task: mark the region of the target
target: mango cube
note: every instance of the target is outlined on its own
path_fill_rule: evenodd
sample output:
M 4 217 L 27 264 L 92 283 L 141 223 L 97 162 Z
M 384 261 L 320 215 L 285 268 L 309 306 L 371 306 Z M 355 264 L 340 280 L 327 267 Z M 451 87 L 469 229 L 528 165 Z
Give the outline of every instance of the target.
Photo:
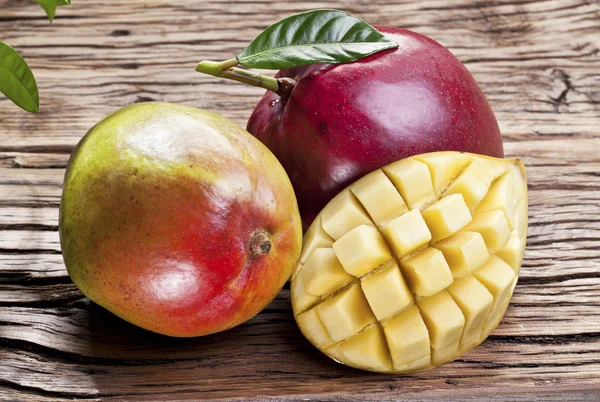
M 375 324 L 373 324 L 365 330 L 340 343 L 340 351 L 347 360 L 353 362 L 361 367 L 372 370 L 382 372 L 386 372 L 391 370 L 391 362 L 385 338 L 381 329 Z
M 308 294 L 305 289 L 305 282 L 302 268 L 297 271 L 296 276 L 292 282 L 290 287 L 292 296 L 292 305 L 295 312 L 301 312 L 316 304 L 320 299 L 319 297 Z
M 374 225 L 358 201 L 350 190 L 346 189 L 336 196 L 324 209 L 321 214 L 322 227 L 329 236 L 336 240 L 356 227 L 363 225 Z
M 503 303 L 495 310 L 491 312 L 484 326 L 483 331 L 484 334 L 488 334 L 492 332 L 499 324 L 504 316 L 505 313 L 509 305 L 510 298 Z
M 400 195 L 392 183 L 381 170 L 376 170 L 361 179 L 350 187 L 352 191 L 377 225 L 381 225 L 394 218 L 408 212 L 408 208 Z
M 476 214 L 489 211 L 498 210 L 502 211 L 508 223 L 510 230 L 514 230 L 514 217 L 515 201 L 513 191 L 513 184 L 510 180 L 511 176 L 508 172 L 492 183 L 492 184 L 488 192 L 481 202 L 478 205 L 475 212 Z
M 330 357 L 339 362 L 343 362 L 347 359 L 343 355 L 340 343 L 337 344 L 331 345 L 323 349 L 323 352 L 329 356 Z
M 504 248 L 497 252 L 496 255 L 504 260 L 508 264 L 512 267 L 517 275 L 522 264 L 524 251 L 521 239 L 514 233 L 513 233 Z
M 428 227 L 418 209 L 415 209 L 389 222 L 383 229 L 383 233 L 390 245 L 396 257 L 401 258 L 410 253 L 429 244 L 432 237 Z
M 472 276 L 466 276 L 456 280 L 447 290 L 461 310 L 465 318 L 465 324 L 461 340 L 461 349 L 468 349 L 474 344 L 481 340 L 480 335 L 485 322 L 491 309 L 494 299 L 485 286 Z
M 468 275 L 485 264 L 489 258 L 489 254 L 483 238 L 481 234 L 477 232 L 473 232 L 461 231 L 440 242 L 435 244 L 435 248 L 439 249 L 443 254 L 455 279 Z
M 428 166 L 430 171 L 434 189 L 438 196 L 442 194 L 449 184 L 473 159 L 473 155 L 465 153 L 450 153 L 437 152 L 414 156 L 416 160 L 426 163 Z
M 297 320 L 301 328 L 305 331 L 305 335 L 310 339 L 313 344 L 319 348 L 323 348 L 332 344 L 332 341 L 318 316 L 316 307 L 309 310 L 297 316 Z
M 453 282 L 453 277 L 449 267 L 441 251 L 434 248 L 427 248 L 401 261 L 401 265 L 402 271 L 410 288 L 416 295 L 425 297 L 430 296 L 444 289 Z
M 434 367 L 444 364 L 455 359 L 461 355 L 460 340 L 459 340 L 454 343 L 443 347 L 439 349 L 432 348 L 431 353 L 431 362 Z
M 525 172 L 522 163 L 517 166 L 512 166 L 510 170 L 510 179 L 512 183 L 513 187 L 513 192 L 515 201 L 515 205 L 518 205 L 525 197 L 527 190 Z
M 431 355 L 428 355 L 409 363 L 398 366 L 394 366 L 395 372 L 400 373 L 408 373 L 417 371 L 426 370 L 432 367 L 431 364 Z
M 395 186 L 410 209 L 420 209 L 437 198 L 433 186 L 430 172 L 427 165 L 414 159 L 409 158 L 401 161 L 393 163 L 383 168 L 383 170 Z
M 431 232 L 432 238 L 431 242 L 434 243 L 446 238 L 455 233 L 471 221 L 471 214 L 461 194 L 452 194 L 438 201 L 424 210 L 422 216 Z
M 411 304 L 413 300 L 411 293 L 407 286 L 403 277 L 395 261 L 391 260 L 385 264 L 382 270 L 367 277 L 361 278 L 361 287 L 376 318 L 380 321 L 396 314 Z
M 515 211 L 515 227 L 516 233 L 522 241 L 525 241 L 527 235 L 528 219 L 528 206 L 527 199 L 523 198 L 518 204 Z
M 488 262 L 481 268 L 473 273 L 473 276 L 487 288 L 494 298 L 494 302 L 491 308 L 492 312 L 496 309 L 509 298 L 515 274 L 512 268 L 503 260 L 496 256 L 491 256 Z
M 464 170 L 448 188 L 444 191 L 443 195 L 448 196 L 454 194 L 462 194 L 463 198 L 472 213 L 487 193 L 491 183 L 493 176 L 486 164 L 480 160 L 477 159 L 470 164 Z
M 363 225 L 355 228 L 336 241 L 333 245 L 333 249 L 345 271 L 357 277 L 364 275 L 390 259 L 391 255 L 383 238 L 378 230 L 370 226 Z
M 317 306 L 318 315 L 333 342 L 338 342 L 347 338 L 355 334 L 376 320 L 362 292 L 358 283 L 355 283 Z
M 334 252 L 332 248 L 317 248 L 307 260 L 303 267 L 304 271 L 305 289 L 308 294 L 315 296 L 325 296 L 336 291 L 351 282 L 355 278 L 345 271 Z
M 402 370 L 404 366 L 430 356 L 430 346 L 428 330 L 416 306 L 412 305 L 400 314 L 394 317 L 384 325 L 384 331 L 390 351 L 395 370 Z
M 484 164 L 486 168 L 486 173 L 488 182 L 491 183 L 496 179 L 504 174 L 508 171 L 513 167 L 515 167 L 515 164 L 510 165 L 508 164 L 498 164 L 493 160 L 484 158 L 479 160 L 483 164 Z
M 464 230 L 477 232 L 481 234 L 488 249 L 488 252 L 491 256 L 503 248 L 509 240 L 511 233 L 507 222 L 502 211 L 496 210 L 477 214 L 470 223 L 466 226 Z
M 300 262 L 304 264 L 308 258 L 313 252 L 316 248 L 330 248 L 334 241 L 323 229 L 321 223 L 321 217 L 319 216 L 313 223 L 306 232 L 303 239 L 303 246 L 300 258 Z
M 460 309 L 447 291 L 443 290 L 432 296 L 419 300 L 417 304 L 429 333 L 431 346 L 436 349 L 440 349 L 448 345 L 459 342 L 463 329 L 465 323 L 465 319 Z

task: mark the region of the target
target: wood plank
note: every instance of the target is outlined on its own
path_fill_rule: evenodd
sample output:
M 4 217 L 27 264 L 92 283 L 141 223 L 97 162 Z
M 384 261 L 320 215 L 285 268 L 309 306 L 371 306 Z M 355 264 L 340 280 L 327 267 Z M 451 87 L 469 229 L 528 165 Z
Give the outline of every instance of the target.
M 59 8 L 55 22 L 49 25 L 38 4 L 0 0 L 0 31 L 3 39 L 21 51 L 34 70 L 41 93 L 42 113 L 30 116 L 0 96 L 0 401 L 101 400 L 236 400 L 273 401 L 306 399 L 350 401 L 419 400 L 458 400 L 600 401 L 600 166 L 600 2 L 585 0 L 501 0 L 490 2 L 431 0 L 408 2 L 398 0 L 273 2 L 264 0 L 166 1 L 90 0 Z M 70 152 L 88 129 L 106 114 L 129 103 L 150 100 L 177 102 L 213 110 L 243 126 L 263 90 L 194 73 L 198 60 L 231 58 L 270 23 L 295 12 L 327 6 L 348 11 L 372 23 L 401 26 L 426 34 L 450 48 L 475 76 L 494 109 L 504 136 L 506 156 L 522 158 L 528 170 L 530 204 L 528 245 L 519 283 L 504 321 L 481 347 L 452 363 L 432 371 L 406 376 L 381 376 L 353 370 L 331 362 L 304 339 L 293 320 L 287 287 L 259 316 L 226 333 L 197 339 L 171 339 L 144 331 L 125 322 L 85 298 L 70 281 L 61 257 L 56 224 L 63 177 Z
M 18 283 L 29 286 L 34 283 L 37 284 L 45 283 L 52 281 L 71 282 L 67 278 L 68 275 L 63 260 L 62 255 L 56 254 L 33 254 L 29 253 L 23 254 L 12 254 L 0 254 L 0 261 L 1 271 L 0 284 L 13 283 Z
M 2 196 L 0 199 L 0 206 L 5 207 L 49 208 L 50 207 L 58 208 L 59 206 L 62 187 L 53 185 L 49 186 L 17 185 L 4 185 L 0 184 L 0 193 Z
M 483 384 L 498 391 L 509 385 L 514 393 L 534 388 L 539 392 L 557 387 L 594 385 L 600 365 L 600 334 L 565 336 L 518 336 L 508 337 L 502 334 L 503 324 L 481 347 L 452 363 L 433 371 L 406 376 L 375 375 L 332 364 L 302 338 L 288 309 L 289 305 L 286 293 L 253 320 L 221 335 L 194 339 L 173 339 L 147 333 L 113 317 L 91 304 L 83 304 L 83 309 L 52 310 L 37 327 L 45 330 L 46 343 L 54 339 L 55 328 L 47 321 L 56 313 L 55 324 L 71 327 L 75 336 L 65 340 L 65 344 L 45 346 L 44 341 L 8 340 L 2 353 L 0 377 L 24 387 L 33 387 L 43 383 L 46 391 L 72 396 L 156 395 L 156 390 L 168 389 L 164 397 L 186 391 L 197 395 L 207 392 L 214 397 L 287 394 L 312 394 L 316 386 L 322 391 L 350 397 L 353 391 L 358 401 L 363 394 L 375 398 L 380 393 L 389 396 L 435 389 L 450 398 L 456 389 L 476 389 Z M 33 373 L 27 371 L 34 361 L 42 362 Z M 68 381 L 53 380 L 57 372 L 61 372 Z M 100 350 L 103 357 L 92 358 Z M 240 352 L 238 345 L 244 343 L 245 349 Z M 267 375 L 272 381 L 259 381 Z M 360 390 L 352 386 L 361 383 Z
M 67 164 L 69 156 L 69 153 L 32 153 L 10 152 L 0 152 L 0 167 L 5 168 L 65 168 Z
M 57 231 L 37 231 L 15 230 L 4 230 L 0 232 L 0 243 L 2 246 L 2 250 L 6 252 L 23 253 L 44 253 L 49 254 L 56 253 L 60 253 L 60 245 L 58 233 Z
M 29 208 L 23 207 L 6 207 L 0 206 L 0 228 L 5 228 L 10 227 L 15 228 L 30 227 L 47 228 L 50 230 L 57 227 L 58 221 L 58 207 L 52 207 Z
M 207 4 L 189 0 L 170 5 L 159 2 L 147 2 L 135 6 L 129 1 L 112 1 L 110 8 L 100 1 L 87 1 L 85 7 L 64 7 L 54 25 L 47 24 L 34 6 L 0 0 L 5 19 L 0 20 L 0 31 L 6 32 L 4 39 L 22 51 L 36 72 L 42 95 L 42 113 L 34 117 L 18 112 L 0 116 L 4 133 L 0 142 L 0 150 L 34 149 L 41 145 L 56 149 L 68 149 L 97 121 L 112 110 L 138 100 L 158 100 L 185 103 L 218 112 L 243 125 L 263 91 L 259 89 L 202 76 L 193 70 L 200 59 L 227 59 L 237 53 L 265 26 L 288 14 L 320 5 L 312 2 L 273 6 L 270 2 L 239 2 L 231 14 L 224 0 Z M 543 137 L 598 136 L 597 123 L 600 113 L 597 31 L 600 3 L 583 0 L 544 1 L 508 0 L 491 3 L 461 1 L 449 7 L 441 0 L 406 4 L 386 1 L 363 3 L 358 6 L 340 0 L 327 3 L 329 7 L 346 9 L 372 22 L 407 27 L 431 36 L 450 48 L 474 74 L 495 110 L 503 132 L 510 138 L 532 132 Z M 2 98 L 2 110 L 15 110 Z M 33 31 L 37 34 L 35 41 L 31 41 Z M 90 16 L 89 9 L 99 10 Z

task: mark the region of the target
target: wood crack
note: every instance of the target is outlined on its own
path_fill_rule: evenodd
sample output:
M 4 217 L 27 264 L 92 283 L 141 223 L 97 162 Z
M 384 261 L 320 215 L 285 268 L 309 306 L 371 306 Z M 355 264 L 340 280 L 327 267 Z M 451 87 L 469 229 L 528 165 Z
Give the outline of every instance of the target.
M 193 361 L 198 363 L 202 362 L 202 366 L 208 368 L 215 367 L 217 363 L 211 363 L 210 359 L 201 357 L 185 358 L 162 358 L 140 359 L 135 360 L 119 358 L 112 358 L 82 355 L 74 352 L 65 351 L 57 349 L 44 345 L 24 340 L 0 337 L 0 345 L 4 348 L 12 350 L 17 352 L 22 351 L 33 353 L 50 361 L 56 361 L 68 363 L 79 363 L 91 366 L 129 366 L 133 367 L 144 366 L 154 366 L 167 365 L 176 362 Z
M 510 344 L 542 344 L 559 345 L 576 342 L 587 343 L 595 343 L 600 340 L 600 332 L 594 332 L 590 333 L 573 334 L 563 335 L 543 335 L 521 336 L 516 336 L 496 335 L 492 334 L 487 338 L 489 341 Z
M 122 396 L 122 394 L 108 394 L 95 392 L 91 391 L 87 392 L 59 391 L 54 391 L 39 387 L 30 386 L 19 384 L 19 383 L 3 379 L 0 379 L 0 392 L 4 387 L 18 392 L 37 396 L 57 398 L 72 400 L 74 397 L 80 400 L 95 401 L 99 401 L 98 397 L 103 396 L 107 397 L 110 396 Z M 14 399 L 15 402 L 18 399 Z
M 574 280 L 581 279 L 600 279 L 600 272 L 583 272 L 579 273 L 567 274 L 552 276 L 519 276 L 518 284 L 522 286 L 525 285 L 541 285 L 553 283 L 557 283 Z
M 22 224 L 16 223 L 18 224 L 0 224 L 0 231 L 47 231 L 58 232 L 58 225 L 40 224 Z
M 560 69 L 556 69 L 552 71 L 552 75 L 557 78 L 563 83 L 565 87 L 557 97 L 548 96 L 552 102 L 555 113 L 560 113 L 559 107 L 562 105 L 568 106 L 567 97 L 568 93 L 574 89 L 573 85 L 568 74 L 564 71 Z

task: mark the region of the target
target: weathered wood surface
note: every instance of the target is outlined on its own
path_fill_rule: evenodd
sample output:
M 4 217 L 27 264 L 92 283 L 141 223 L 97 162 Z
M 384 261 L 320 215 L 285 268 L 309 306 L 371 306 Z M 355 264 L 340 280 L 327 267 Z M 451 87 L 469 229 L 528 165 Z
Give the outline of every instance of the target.
M 301 397 L 322 400 L 383 400 L 400 398 L 486 400 L 600 400 L 600 4 L 597 0 L 401 1 L 386 0 L 315 2 L 226 1 L 86 0 L 59 9 L 54 23 L 49 25 L 38 6 L 29 1 L 0 0 L 0 38 L 18 48 L 34 69 L 41 92 L 42 112 L 32 117 L 0 97 L 0 400 L 43 401 L 77 398 L 95 400 L 171 400 L 216 399 L 294 400 Z M 198 339 L 170 339 L 136 329 L 86 300 L 71 283 L 62 264 L 57 232 L 58 205 L 64 168 L 75 143 L 95 122 L 112 110 L 132 102 L 150 100 L 179 102 L 216 111 L 243 125 L 262 90 L 198 75 L 193 68 L 200 59 L 225 59 L 236 53 L 268 24 L 295 12 L 326 6 L 347 10 L 375 24 L 407 27 L 433 37 L 451 49 L 475 75 L 497 115 L 504 135 L 506 155 L 522 157 L 528 169 L 530 197 L 530 226 L 527 251 L 521 278 L 505 320 L 483 345 L 457 361 L 432 371 L 406 376 L 374 375 L 346 368 L 328 360 L 305 341 L 294 324 L 286 288 L 265 311 L 246 324 L 222 334 Z

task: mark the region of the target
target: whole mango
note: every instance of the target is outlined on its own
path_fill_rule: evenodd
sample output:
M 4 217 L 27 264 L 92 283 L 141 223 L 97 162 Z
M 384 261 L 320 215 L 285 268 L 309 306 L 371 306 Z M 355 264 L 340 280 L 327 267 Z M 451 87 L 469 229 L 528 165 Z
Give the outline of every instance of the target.
M 66 173 L 60 207 L 59 230 L 64 260 L 71 278 L 86 296 L 125 320 L 146 329 L 163 334 L 182 337 L 206 335 L 233 327 L 256 315 L 275 297 L 290 275 L 298 259 L 301 246 L 301 224 L 295 196 L 286 173 L 270 151 L 246 131 L 223 117 L 195 108 L 165 103 L 142 103 L 126 107 L 110 115 L 93 127 L 81 140 L 72 154 Z
M 450 51 L 430 38 L 405 29 L 381 26 L 376 28 L 398 44 L 398 48 L 381 51 L 356 61 L 344 64 L 330 64 L 318 63 L 279 71 L 277 77 L 282 80 L 292 80 L 296 84 L 281 93 L 268 91 L 255 108 L 247 124 L 247 130 L 269 147 L 282 163 L 289 175 L 297 195 L 301 214 L 305 228 L 331 199 L 345 187 L 370 172 L 402 158 L 434 151 L 463 151 L 503 158 L 502 137 L 495 117 L 484 95 L 470 72 Z

